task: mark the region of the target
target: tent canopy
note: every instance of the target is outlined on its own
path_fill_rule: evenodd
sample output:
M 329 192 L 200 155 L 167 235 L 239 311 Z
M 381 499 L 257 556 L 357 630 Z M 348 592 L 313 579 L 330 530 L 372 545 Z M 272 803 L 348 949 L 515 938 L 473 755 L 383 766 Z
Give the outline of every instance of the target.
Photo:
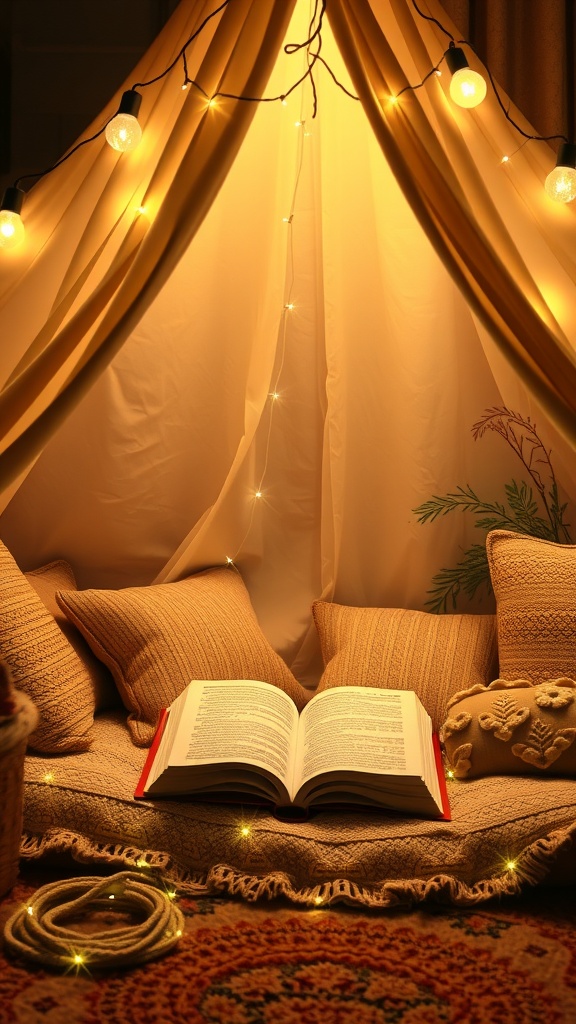
M 271 641 L 304 680 L 314 677 L 317 653 L 310 623 L 310 602 L 321 597 L 344 603 L 422 608 L 431 576 L 478 536 L 465 515 L 422 527 L 412 510 L 429 497 L 468 483 L 495 498 L 519 467 L 496 434 L 475 442 L 470 429 L 487 408 L 505 404 L 536 420 L 568 496 L 575 491 L 572 451 L 576 437 L 575 206 L 552 203 L 541 186 L 555 156 L 544 143 L 525 145 L 491 91 L 480 108 L 462 111 L 449 100 L 446 74 L 390 103 L 390 95 L 425 78 L 447 49 L 446 35 L 407 0 L 329 0 L 322 24 L 322 55 L 336 79 L 318 62 L 313 78 L 290 90 L 307 69 L 307 48 L 286 53 L 284 45 L 304 41 L 321 6 L 304 0 L 231 0 L 186 48 L 188 76 L 202 86 L 182 90 L 181 48 L 218 5 L 200 0 L 184 0 L 125 86 L 161 78 L 142 89 L 142 143 L 134 153 L 118 154 L 99 136 L 39 182 L 25 201 L 26 242 L 2 258 L 0 289 L 3 513 L 0 534 L 24 569 L 61 556 L 71 562 L 81 586 L 116 587 L 176 579 L 205 566 L 233 563 L 247 583 L 259 618 Z M 87 139 L 118 109 L 118 95 L 85 134 Z M 442 8 L 431 0 L 425 8 L 459 38 Z M 288 95 L 286 103 L 231 99 Z M 514 122 L 535 133 L 513 106 Z

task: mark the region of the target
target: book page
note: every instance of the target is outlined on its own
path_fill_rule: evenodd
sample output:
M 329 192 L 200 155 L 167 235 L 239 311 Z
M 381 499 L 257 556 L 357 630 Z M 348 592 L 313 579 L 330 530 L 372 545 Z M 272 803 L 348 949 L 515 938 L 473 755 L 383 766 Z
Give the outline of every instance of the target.
M 295 782 L 297 790 L 312 778 L 324 772 L 351 771 L 398 775 L 423 775 L 423 767 L 415 696 L 412 692 L 350 686 L 327 690 L 315 696 L 301 713 Z
M 258 681 L 233 680 L 229 681 L 193 681 L 189 688 L 177 731 L 173 739 L 169 762 L 171 766 L 238 763 L 245 763 L 263 768 L 282 780 L 286 786 L 292 777 L 295 752 L 295 739 L 299 713 L 290 697 L 273 685 Z

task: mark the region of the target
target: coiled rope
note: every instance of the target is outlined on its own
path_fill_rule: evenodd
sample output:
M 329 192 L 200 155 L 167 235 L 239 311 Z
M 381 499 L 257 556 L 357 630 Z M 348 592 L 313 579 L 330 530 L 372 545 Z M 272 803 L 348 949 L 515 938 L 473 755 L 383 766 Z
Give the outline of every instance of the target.
M 102 878 L 90 876 L 57 881 L 40 887 L 27 904 L 10 917 L 4 928 L 5 943 L 9 950 L 30 960 L 65 969 L 133 967 L 164 954 L 177 943 L 184 930 L 184 916 L 174 902 L 175 894 L 160 878 L 129 871 Z M 101 930 L 96 934 L 88 934 L 64 923 L 64 919 L 72 917 L 76 919 L 93 911 L 112 911 L 136 914 L 139 922 Z

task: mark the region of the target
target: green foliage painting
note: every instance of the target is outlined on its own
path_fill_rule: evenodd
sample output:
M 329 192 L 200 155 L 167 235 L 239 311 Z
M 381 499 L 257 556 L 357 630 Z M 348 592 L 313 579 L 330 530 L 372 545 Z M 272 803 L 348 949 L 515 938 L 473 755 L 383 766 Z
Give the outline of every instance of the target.
M 420 523 L 429 523 L 454 511 L 468 512 L 475 517 L 475 526 L 486 532 L 495 529 L 505 529 L 561 543 L 571 543 L 569 527 L 565 520 L 567 504 L 560 504 L 557 482 L 550 456 L 530 419 L 503 407 L 487 409 L 482 417 L 472 427 L 473 438 L 478 441 L 487 431 L 493 431 L 500 435 L 519 459 L 531 482 L 513 480 L 504 486 L 505 496 L 503 501 L 485 502 L 469 485 L 456 487 L 456 491 L 442 496 L 434 496 L 413 510 Z M 471 599 L 479 588 L 485 588 L 487 593 L 492 593 L 485 544 L 478 543 L 470 546 L 455 567 L 441 570 L 433 577 L 429 600 L 424 603 L 431 612 L 447 612 L 449 604 L 454 610 L 461 592 Z

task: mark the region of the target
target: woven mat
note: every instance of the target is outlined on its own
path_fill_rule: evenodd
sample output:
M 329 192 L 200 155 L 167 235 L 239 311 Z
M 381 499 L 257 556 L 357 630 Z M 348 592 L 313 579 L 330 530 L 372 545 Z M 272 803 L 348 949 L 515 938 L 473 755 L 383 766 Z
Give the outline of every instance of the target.
M 427 907 L 381 911 L 361 911 L 351 908 L 298 910 L 286 903 L 248 905 L 244 902 L 210 897 L 197 900 L 184 897 L 178 902 L 186 917 L 185 933 L 174 951 L 142 968 L 97 973 L 71 967 L 69 973 L 55 972 L 0 954 L 0 1019 L 7 1024 L 193 1024 L 205 1021 L 214 1024 L 433 1024 L 487 1024 L 567 1024 L 576 1020 L 576 892 L 571 889 L 541 889 L 471 909 Z M 0 928 L 16 908 L 54 875 L 26 870 L 11 894 L 0 903 Z M 102 919 L 78 922 L 79 930 L 94 931 L 103 926 Z M 110 927 L 114 919 L 111 911 L 103 925 Z

